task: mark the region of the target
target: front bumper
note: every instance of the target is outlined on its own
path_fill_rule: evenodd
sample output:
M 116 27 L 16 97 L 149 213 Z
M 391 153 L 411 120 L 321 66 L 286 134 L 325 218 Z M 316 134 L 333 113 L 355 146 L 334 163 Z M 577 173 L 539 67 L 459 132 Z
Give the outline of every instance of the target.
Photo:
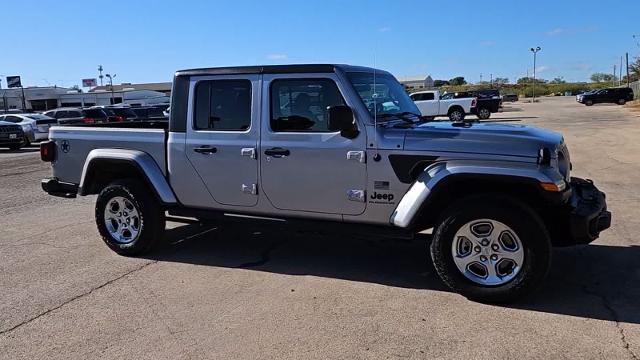
M 571 178 L 571 196 L 569 200 L 569 207 L 563 217 L 563 223 L 562 239 L 558 239 L 561 245 L 566 245 L 587 244 L 593 241 L 599 237 L 600 232 L 609 228 L 611 223 L 611 212 L 607 211 L 606 195 L 597 189 L 591 180 L 586 180 L 579 178 Z
M 76 198 L 78 191 L 78 185 L 70 183 L 59 182 L 57 178 L 44 178 L 41 182 L 42 189 L 50 195 L 55 196 L 67 198 Z

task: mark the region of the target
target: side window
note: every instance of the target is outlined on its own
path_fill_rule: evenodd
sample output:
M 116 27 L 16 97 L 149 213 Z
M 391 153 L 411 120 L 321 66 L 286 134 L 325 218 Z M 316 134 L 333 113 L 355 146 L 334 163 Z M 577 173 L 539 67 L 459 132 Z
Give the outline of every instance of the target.
M 422 96 L 422 100 L 434 100 L 435 98 L 435 94 L 433 93 L 423 93 Z
M 231 131 L 244 131 L 250 128 L 251 122 L 251 82 L 248 80 L 208 80 L 198 82 L 195 89 L 195 107 L 194 128 L 198 130 Z
M 332 132 L 328 127 L 328 107 L 345 104 L 337 86 L 332 79 L 282 79 L 273 81 L 270 86 L 271 112 L 270 126 L 273 132 Z
M 66 118 L 68 113 L 67 111 L 59 111 L 55 113 L 55 118 L 59 119 L 62 118 Z
M 21 118 L 14 116 L 6 116 L 4 121 L 15 123 L 17 123 L 21 122 Z
M 454 93 L 448 93 L 443 95 L 442 94 L 441 100 L 446 100 L 455 98 L 454 97 Z

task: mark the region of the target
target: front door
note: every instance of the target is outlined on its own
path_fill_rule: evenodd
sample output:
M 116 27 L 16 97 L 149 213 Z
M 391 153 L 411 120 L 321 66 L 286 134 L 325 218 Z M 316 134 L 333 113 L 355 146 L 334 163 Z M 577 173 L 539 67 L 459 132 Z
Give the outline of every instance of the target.
M 360 134 L 354 139 L 344 138 L 339 132 L 328 129 L 328 106 L 346 104 L 334 74 L 309 74 L 301 75 L 280 75 L 263 75 L 263 103 L 262 108 L 263 120 L 260 150 L 261 182 L 264 193 L 273 206 L 279 209 L 323 213 L 356 215 L 364 212 L 366 206 L 364 192 L 367 180 L 365 155 L 366 139 L 364 128 L 360 127 Z
M 258 200 L 258 174 L 257 147 L 259 132 L 260 75 L 229 75 L 227 76 L 208 76 L 192 78 L 190 85 L 192 97 L 193 110 L 187 127 L 186 148 L 187 157 L 205 184 L 213 200 L 219 204 L 239 206 L 255 206 Z

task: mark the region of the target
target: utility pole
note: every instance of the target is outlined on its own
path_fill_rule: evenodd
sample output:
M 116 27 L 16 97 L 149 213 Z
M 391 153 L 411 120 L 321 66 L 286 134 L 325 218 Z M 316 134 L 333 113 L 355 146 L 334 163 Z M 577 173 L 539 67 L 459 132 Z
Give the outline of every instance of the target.
M 616 66 L 614 63 L 613 69 L 613 73 L 612 84 L 613 82 L 612 86 L 615 87 L 616 77 Z
M 618 86 L 622 86 L 622 74 L 623 62 L 623 58 L 621 55 L 620 62 L 619 73 Z
M 490 73 L 490 87 L 493 88 L 492 77 L 492 73 Z
M 532 99 L 532 103 L 536 102 L 535 101 L 535 95 L 536 75 L 536 58 L 537 54 L 541 49 L 542 48 L 538 46 L 535 48 L 531 47 L 530 51 L 533 53 L 533 80 Z
M 482 83 L 482 73 L 480 73 L 480 83 Z
M 628 52 L 625 54 L 626 58 L 626 69 L 627 83 L 627 87 L 630 87 L 630 78 L 629 73 L 628 56 Z
M 111 74 L 105 74 L 105 75 L 109 80 L 111 95 L 111 104 L 114 105 L 114 97 L 113 82 L 113 78 L 115 78 L 117 74 L 109 75 Z

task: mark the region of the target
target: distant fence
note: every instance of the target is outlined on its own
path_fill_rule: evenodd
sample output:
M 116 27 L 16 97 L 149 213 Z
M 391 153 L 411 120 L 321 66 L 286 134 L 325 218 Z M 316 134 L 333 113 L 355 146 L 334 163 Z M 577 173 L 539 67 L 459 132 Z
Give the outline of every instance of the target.
M 634 93 L 635 99 L 639 99 L 640 97 L 640 81 L 637 81 L 630 84 L 630 86 Z

